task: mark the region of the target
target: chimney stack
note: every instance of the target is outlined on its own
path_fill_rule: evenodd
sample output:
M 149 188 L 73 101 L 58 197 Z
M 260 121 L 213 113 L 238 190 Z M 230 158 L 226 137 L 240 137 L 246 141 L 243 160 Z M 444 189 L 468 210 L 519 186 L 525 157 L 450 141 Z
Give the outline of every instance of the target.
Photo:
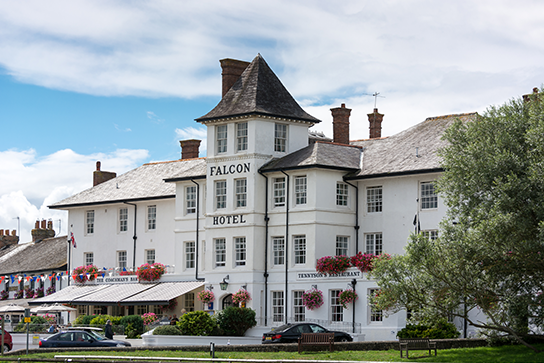
M 53 237 L 55 236 L 55 232 L 52 228 L 53 223 L 50 221 L 43 220 L 40 222 L 41 221 L 36 221 L 35 226 L 35 228 L 31 230 L 32 240 L 33 242 L 40 241 L 44 239 Z
M 193 139 L 189 139 L 191 140 L 182 140 L 180 141 L 180 145 L 182 149 L 181 154 L 181 159 L 185 159 L 198 158 L 199 156 L 199 148 L 201 141 L 202 140 Z
M 93 187 L 105 182 L 116 177 L 116 173 L 112 172 L 101 171 L 101 162 L 97 160 L 96 165 L 96 171 L 93 172 Z
M 4 230 L 0 230 L 0 248 L 4 247 L 5 246 L 17 244 L 19 242 L 19 238 L 16 234 L 16 230 L 13 230 L 10 236 L 10 231 L 11 230 L 8 229 Z
M 349 145 L 349 120 L 351 109 L 345 107 L 345 103 L 341 103 L 341 107 L 330 109 L 333 117 L 333 142 L 336 143 Z
M 222 69 L 222 97 L 226 96 L 225 95 L 239 78 L 244 71 L 250 63 L 247 62 L 228 58 L 220 60 L 220 62 Z
M 369 137 L 370 139 L 379 138 L 381 137 L 381 128 L 382 130 L 381 123 L 382 123 L 384 114 L 382 114 L 378 113 L 378 109 L 376 108 L 375 107 L 373 113 L 369 114 L 368 115 L 368 119 L 370 124 L 369 129 Z

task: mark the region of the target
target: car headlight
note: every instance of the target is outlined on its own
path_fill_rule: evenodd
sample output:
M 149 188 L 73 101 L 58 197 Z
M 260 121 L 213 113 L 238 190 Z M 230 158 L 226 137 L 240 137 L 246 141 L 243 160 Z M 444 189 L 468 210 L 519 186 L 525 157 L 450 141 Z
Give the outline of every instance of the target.
M 125 347 L 126 345 L 122 343 L 119 343 L 115 346 L 118 347 Z

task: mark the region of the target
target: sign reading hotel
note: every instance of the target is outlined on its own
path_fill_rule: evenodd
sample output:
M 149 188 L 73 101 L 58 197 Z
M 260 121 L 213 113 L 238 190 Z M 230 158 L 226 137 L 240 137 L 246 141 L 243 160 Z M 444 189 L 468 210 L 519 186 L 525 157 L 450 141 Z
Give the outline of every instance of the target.
M 238 224 L 242 224 L 247 222 L 244 218 L 244 215 L 226 215 L 224 216 L 214 216 L 213 219 L 213 225 Z

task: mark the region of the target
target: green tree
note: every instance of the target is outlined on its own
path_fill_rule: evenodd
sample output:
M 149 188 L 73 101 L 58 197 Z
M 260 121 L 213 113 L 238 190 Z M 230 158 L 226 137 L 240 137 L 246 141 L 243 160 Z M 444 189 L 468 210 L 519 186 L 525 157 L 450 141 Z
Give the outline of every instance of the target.
M 473 326 L 511 337 L 534 350 L 529 338 L 539 338 L 538 332 L 544 327 L 543 293 L 544 289 L 544 102 L 540 94 L 536 92 L 526 100 L 514 99 L 499 107 L 491 107 L 481 116 L 467 122 L 456 121 L 443 135 L 448 144 L 440 153 L 444 170 L 443 175 L 435 185 L 448 206 L 448 214 L 441 223 L 440 237 L 435 242 L 418 235 L 410 236 L 405 255 L 375 262 L 373 274 L 382 290 L 373 300 L 377 307 L 388 309 L 392 312 L 407 308 L 417 312 L 416 319 L 429 321 L 452 314 L 465 319 Z M 486 314 L 473 320 L 475 308 Z

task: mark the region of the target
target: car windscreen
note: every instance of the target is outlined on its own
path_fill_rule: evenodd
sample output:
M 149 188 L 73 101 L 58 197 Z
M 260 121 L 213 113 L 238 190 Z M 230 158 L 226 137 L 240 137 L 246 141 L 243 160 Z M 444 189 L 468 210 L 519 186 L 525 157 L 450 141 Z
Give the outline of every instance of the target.
M 88 331 L 89 334 L 95 339 L 99 341 L 104 340 L 108 339 L 107 338 L 93 331 Z

